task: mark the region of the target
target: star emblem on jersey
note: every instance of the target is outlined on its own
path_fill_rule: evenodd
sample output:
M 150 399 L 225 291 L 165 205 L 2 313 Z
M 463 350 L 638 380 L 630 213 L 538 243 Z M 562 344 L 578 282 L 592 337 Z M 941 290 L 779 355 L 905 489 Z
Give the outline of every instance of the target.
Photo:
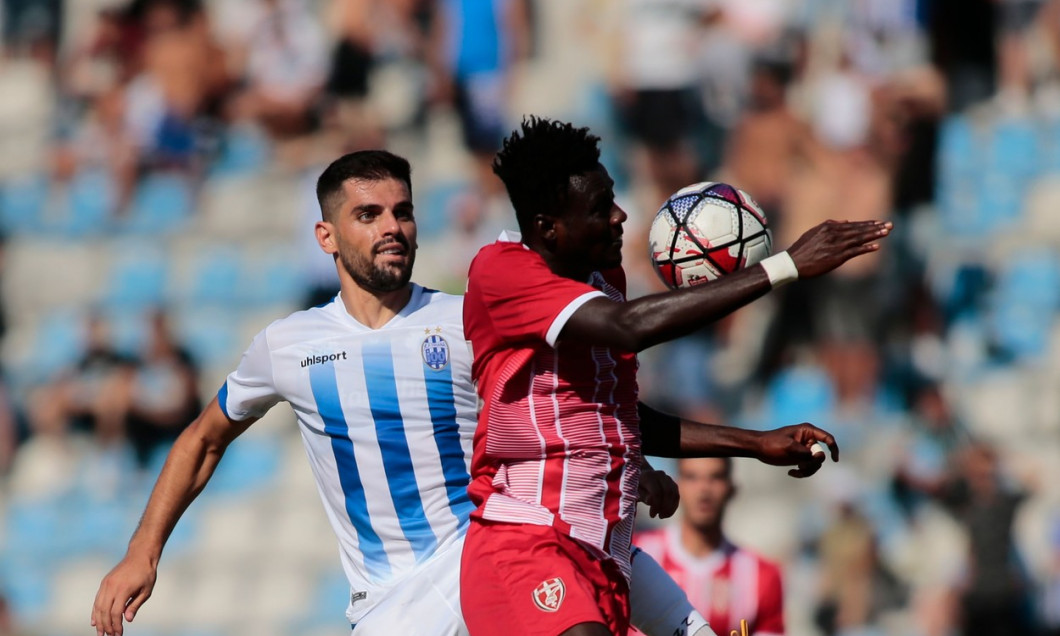
M 425 338 L 421 346 L 422 357 L 425 364 L 431 369 L 435 371 L 439 371 L 445 368 L 449 362 L 449 347 L 447 341 L 440 335 L 434 334 Z
M 532 597 L 535 605 L 541 610 L 547 612 L 556 612 L 560 608 L 565 596 L 565 585 L 561 578 L 556 577 L 541 582 L 532 592 Z

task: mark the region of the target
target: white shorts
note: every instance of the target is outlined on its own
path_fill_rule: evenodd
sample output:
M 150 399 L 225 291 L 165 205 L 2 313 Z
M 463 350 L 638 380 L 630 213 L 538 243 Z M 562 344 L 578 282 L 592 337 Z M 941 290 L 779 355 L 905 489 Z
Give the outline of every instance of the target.
M 434 555 L 412 574 L 385 593 L 385 597 L 355 624 L 352 632 L 354 636 L 469 636 L 460 609 L 460 564 L 463 542 L 463 538 Z

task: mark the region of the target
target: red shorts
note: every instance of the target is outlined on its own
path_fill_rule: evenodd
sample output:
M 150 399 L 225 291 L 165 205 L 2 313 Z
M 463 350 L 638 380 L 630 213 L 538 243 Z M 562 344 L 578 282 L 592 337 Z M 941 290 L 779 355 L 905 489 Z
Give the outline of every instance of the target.
M 550 526 L 496 523 L 472 519 L 465 541 L 461 562 L 460 598 L 462 612 L 471 636 L 555 636 L 580 623 L 594 622 L 606 625 L 613 634 L 626 635 L 629 628 L 629 591 L 624 577 L 614 561 L 598 559 L 575 540 Z

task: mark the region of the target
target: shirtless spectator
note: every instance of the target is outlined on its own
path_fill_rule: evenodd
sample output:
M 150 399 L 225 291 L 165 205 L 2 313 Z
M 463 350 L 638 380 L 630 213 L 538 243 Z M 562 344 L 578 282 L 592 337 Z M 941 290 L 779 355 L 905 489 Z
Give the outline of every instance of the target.
M 784 61 L 763 59 L 757 62 L 752 74 L 749 110 L 735 126 L 730 137 L 725 159 L 723 179 L 750 193 L 767 213 L 776 237 L 784 221 L 782 204 L 798 162 L 805 154 L 811 141 L 809 127 L 793 113 L 786 100 L 786 91 L 792 72 L 790 65 Z

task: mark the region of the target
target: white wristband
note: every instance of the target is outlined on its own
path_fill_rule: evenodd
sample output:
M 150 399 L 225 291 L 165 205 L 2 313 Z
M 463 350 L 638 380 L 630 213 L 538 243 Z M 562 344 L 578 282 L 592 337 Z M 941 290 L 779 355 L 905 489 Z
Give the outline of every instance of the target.
M 793 260 L 787 251 L 782 251 L 766 258 L 760 262 L 773 288 L 798 280 L 798 270 Z

